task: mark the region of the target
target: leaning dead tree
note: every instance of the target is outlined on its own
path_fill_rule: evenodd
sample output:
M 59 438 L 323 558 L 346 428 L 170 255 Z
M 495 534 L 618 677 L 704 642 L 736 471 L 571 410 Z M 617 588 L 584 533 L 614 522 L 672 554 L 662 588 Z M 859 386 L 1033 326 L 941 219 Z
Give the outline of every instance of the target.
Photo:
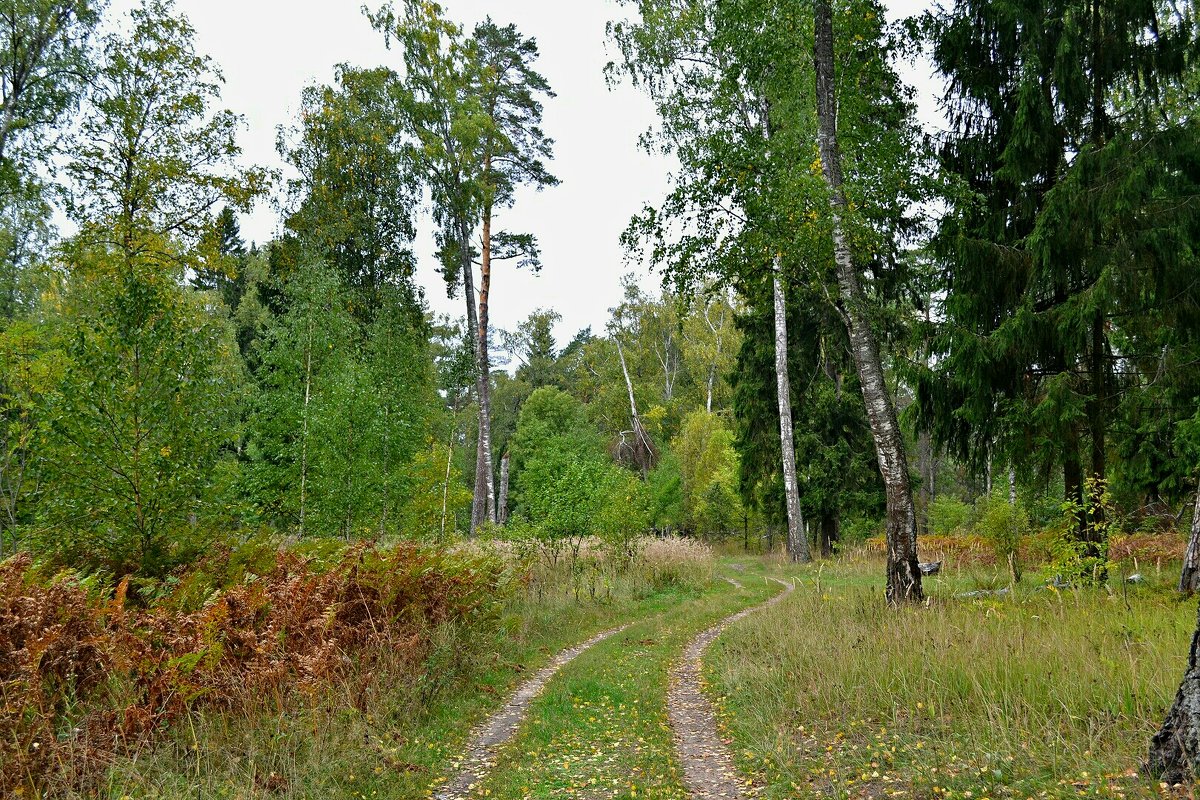
M 630 406 L 632 430 L 621 432 L 619 439 L 614 448 L 614 458 L 620 462 L 629 464 L 639 469 L 644 479 L 657 462 L 658 452 L 642 423 L 637 408 L 631 380 L 619 337 L 614 333 L 613 338 L 618 351 L 619 360 L 627 389 Z

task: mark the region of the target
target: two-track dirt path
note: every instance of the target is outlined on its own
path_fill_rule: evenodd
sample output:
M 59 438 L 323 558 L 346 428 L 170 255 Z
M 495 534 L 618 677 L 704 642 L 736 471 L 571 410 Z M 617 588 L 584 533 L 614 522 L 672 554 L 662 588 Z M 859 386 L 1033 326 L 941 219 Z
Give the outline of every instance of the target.
M 667 694 L 667 715 L 672 731 L 675 752 L 683 774 L 683 782 L 692 797 L 700 800 L 746 798 L 729 752 L 720 739 L 714 709 L 702 689 L 702 658 L 709 645 L 729 626 L 757 611 L 780 601 L 793 590 L 794 585 L 769 577 L 786 588 L 767 601 L 725 617 L 690 640 L 670 673 Z M 556 655 L 549 663 L 520 685 L 508 700 L 471 733 L 453 773 L 445 783 L 433 790 L 435 800 L 466 800 L 489 775 L 502 747 L 515 735 L 525 720 L 531 704 L 560 669 L 590 648 L 630 627 L 632 622 L 603 632 Z M 745 588 L 738 580 L 725 577 L 738 591 Z
M 729 626 L 757 611 L 780 601 L 794 590 L 794 585 L 772 578 L 787 588 L 764 603 L 735 613 L 693 638 L 686 647 L 682 658 L 672 670 L 668 699 L 668 716 L 673 732 L 676 753 L 683 771 L 683 781 L 692 797 L 698 800 L 727 800 L 747 797 L 729 751 L 721 740 L 714 708 L 702 689 L 703 655 L 712 642 Z
M 558 653 L 548 664 L 519 686 L 511 698 L 472 733 L 467 742 L 464 756 L 457 766 L 458 771 L 447 783 L 436 790 L 432 796 L 438 800 L 460 800 L 467 797 L 472 788 L 487 774 L 500 747 L 512 737 L 524 720 L 531 702 L 542 690 L 548 681 L 564 666 L 589 648 L 626 629 L 627 624 L 600 633 L 581 643 Z

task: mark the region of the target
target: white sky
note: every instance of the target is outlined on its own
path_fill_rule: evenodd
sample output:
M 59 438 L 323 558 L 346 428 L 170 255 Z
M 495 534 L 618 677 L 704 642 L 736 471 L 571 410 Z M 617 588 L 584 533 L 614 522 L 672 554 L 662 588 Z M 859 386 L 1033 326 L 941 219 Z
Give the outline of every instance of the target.
M 537 307 L 555 308 L 564 317 L 555 333 L 561 346 L 584 325 L 601 333 L 610 308 L 621 299 L 620 276 L 633 271 L 647 289 L 658 289 L 660 279 L 641 265 L 628 263 L 617 239 L 633 214 L 665 194 L 670 161 L 649 156 L 637 147 L 637 137 L 656 121 L 649 99 L 625 83 L 609 91 L 601 70 L 616 55 L 606 43 L 605 23 L 628 13 L 611 0 L 441 0 L 449 17 L 469 27 L 489 13 L 499 24 L 515 23 L 523 35 L 536 37 L 541 55 L 537 66 L 558 95 L 545 103 L 544 128 L 557 141 L 552 169 L 562 185 L 540 193 L 524 192 L 501 222 L 510 229 L 538 235 L 545 265 L 539 276 L 502 265 L 493 278 L 491 316 L 494 326 L 510 330 Z M 211 56 L 224 72 L 223 104 L 246 118 L 247 127 L 240 138 L 246 162 L 284 168 L 275 150 L 277 126 L 293 124 L 303 86 L 332 81 L 334 64 L 399 67 L 398 53 L 388 51 L 360 11 L 364 0 L 176 0 L 196 30 L 198 50 Z M 430 225 L 425 224 L 416 246 L 419 263 L 417 278 L 433 311 L 464 315 L 462 296 L 448 300 L 441 277 L 435 272 Z M 261 243 L 272 237 L 279 227 L 277 212 L 271 203 L 261 203 L 251 216 L 241 219 L 244 239 Z M 938 121 L 927 65 L 904 74 L 920 91 L 921 119 L 928 125 Z M 928 5 L 920 0 L 884 0 L 893 19 L 920 12 Z M 128 12 L 133 0 L 115 0 L 110 7 L 113 19 Z

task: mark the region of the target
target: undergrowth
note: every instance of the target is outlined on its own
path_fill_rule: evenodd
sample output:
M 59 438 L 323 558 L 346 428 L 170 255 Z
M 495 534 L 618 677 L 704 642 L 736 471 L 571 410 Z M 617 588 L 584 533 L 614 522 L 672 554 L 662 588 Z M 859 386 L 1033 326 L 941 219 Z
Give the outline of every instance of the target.
M 621 554 L 587 541 L 579 550 L 605 591 L 580 594 L 577 568 L 510 542 L 470 542 L 438 549 L 406 543 L 349 549 L 326 541 L 305 542 L 282 551 L 274 543 L 254 541 L 220 551 L 162 580 L 106 588 L 102 578 L 45 574 L 25 556 L 8 560 L 0 571 L 0 732 L 0 796 L 209 797 L 420 796 L 451 757 L 474 721 L 499 701 L 530 665 L 606 626 L 677 604 L 709 586 L 714 565 L 710 549 L 694 543 L 670 539 L 629 542 Z
M 158 739 L 173 723 L 199 710 L 242 715 L 297 697 L 315 698 L 329 686 L 354 686 L 343 698 L 349 706 L 362 706 L 384 664 L 390 674 L 420 675 L 431 660 L 438 658 L 448 630 L 494 627 L 519 575 L 502 559 L 485 555 L 450 554 L 406 543 L 385 549 L 358 546 L 320 560 L 276 549 L 262 575 L 244 572 L 236 584 L 210 590 L 202 603 L 190 595 L 201 582 L 187 572 L 146 606 L 129 604 L 129 580 L 107 592 L 72 574 L 42 576 L 27 554 L 11 558 L 0 567 L 0 796 L 88 791 L 96 786 L 113 759 L 133 753 Z M 215 568 L 211 562 L 197 566 L 197 571 Z

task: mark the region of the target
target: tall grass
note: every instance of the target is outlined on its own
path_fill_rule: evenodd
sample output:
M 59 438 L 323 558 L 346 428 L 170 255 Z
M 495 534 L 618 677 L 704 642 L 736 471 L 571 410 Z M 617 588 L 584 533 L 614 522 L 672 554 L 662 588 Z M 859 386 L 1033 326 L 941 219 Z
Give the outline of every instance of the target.
M 791 599 L 725 634 L 710 661 L 715 685 L 727 696 L 729 719 L 740 740 L 778 771 L 780 786 L 792 783 L 822 792 L 858 784 L 903 785 L 940 795 L 948 791 L 1075 791 L 1129 781 L 1170 701 L 1183 668 L 1196 610 L 1167 592 L 1143 588 L 1127 591 L 1031 589 L 1005 598 L 965 599 L 952 594 L 958 587 L 944 582 L 928 607 L 895 611 L 887 609 L 873 580 L 882 568 L 871 564 L 811 571 Z
M 679 537 L 652 537 L 646 536 L 610 542 L 594 537 L 583 537 L 569 542 L 537 538 L 468 540 L 455 545 L 455 551 L 481 556 L 499 557 L 525 573 L 529 590 L 541 600 L 562 591 L 577 601 L 584 599 L 607 601 L 623 597 L 640 598 L 667 589 L 699 589 L 711 582 L 716 558 L 711 546 L 698 540 Z

